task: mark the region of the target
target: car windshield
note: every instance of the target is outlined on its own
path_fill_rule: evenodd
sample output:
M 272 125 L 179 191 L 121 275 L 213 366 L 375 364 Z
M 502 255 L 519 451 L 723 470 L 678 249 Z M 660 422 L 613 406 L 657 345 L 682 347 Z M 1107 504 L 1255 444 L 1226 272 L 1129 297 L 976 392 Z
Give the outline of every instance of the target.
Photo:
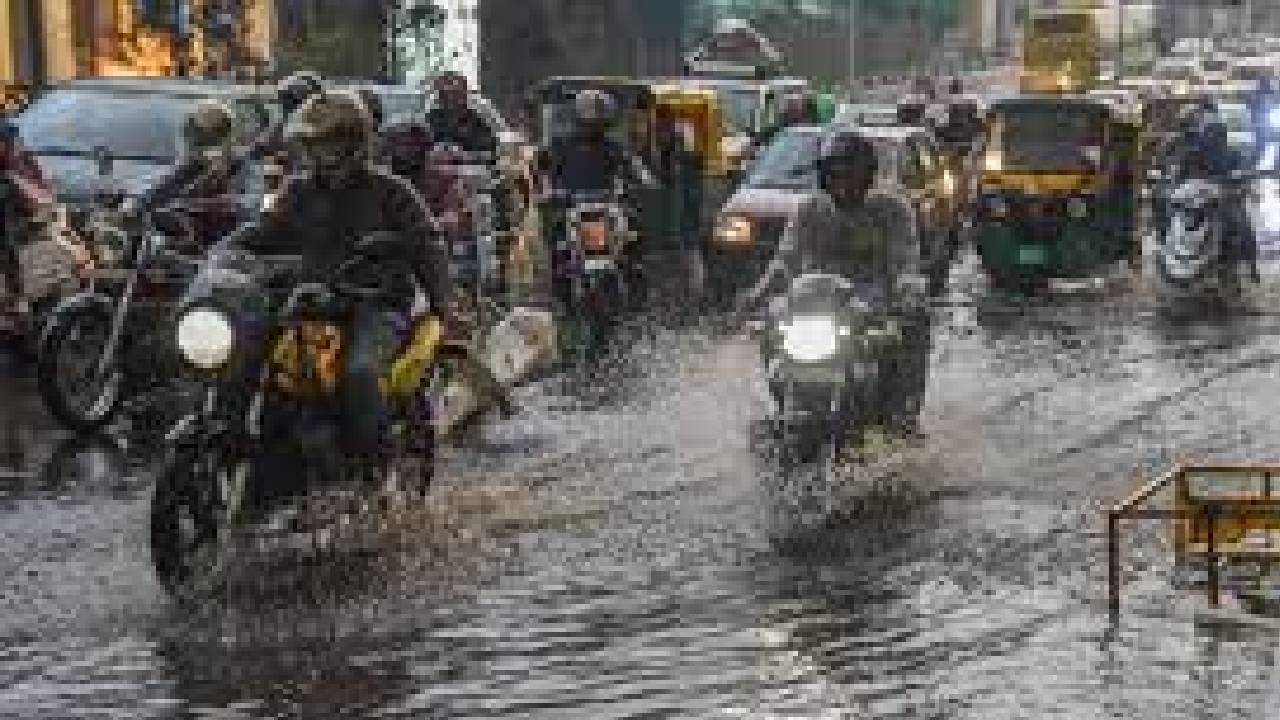
M 36 102 L 17 118 L 16 123 L 26 146 L 37 152 L 59 152 L 90 153 L 97 147 L 105 147 L 113 156 L 166 160 L 178 155 L 179 132 L 183 118 L 193 103 L 193 99 L 168 95 L 63 89 L 53 91 Z
M 779 136 L 762 153 L 746 183 L 748 187 L 763 188 L 806 188 L 816 184 L 816 165 L 822 138 L 820 132 L 789 130 Z
M 998 110 L 993 128 L 992 147 L 1000 150 L 1004 167 L 1044 171 L 1091 172 L 1097 170 L 1100 149 L 1104 142 L 1105 131 L 1104 114 L 1097 108 L 1047 104 L 1037 105 L 1009 106 Z

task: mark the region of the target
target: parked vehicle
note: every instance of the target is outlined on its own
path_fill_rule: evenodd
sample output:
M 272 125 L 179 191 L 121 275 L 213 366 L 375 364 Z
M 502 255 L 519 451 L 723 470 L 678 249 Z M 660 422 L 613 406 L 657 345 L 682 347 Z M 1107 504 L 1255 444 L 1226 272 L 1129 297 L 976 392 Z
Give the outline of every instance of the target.
M 273 101 L 268 88 L 205 81 L 152 78 L 100 78 L 69 81 L 49 89 L 15 119 L 23 138 L 57 189 L 59 201 L 84 209 L 108 196 L 137 196 L 157 184 L 178 161 L 181 124 L 200 100 L 215 99 L 227 102 L 237 113 L 246 144 L 271 122 Z

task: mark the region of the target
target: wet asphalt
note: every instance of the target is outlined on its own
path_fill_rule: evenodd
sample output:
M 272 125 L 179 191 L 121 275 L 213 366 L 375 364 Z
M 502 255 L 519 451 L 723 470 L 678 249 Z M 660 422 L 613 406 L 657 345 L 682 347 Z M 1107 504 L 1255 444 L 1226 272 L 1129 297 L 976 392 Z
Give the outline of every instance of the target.
M 555 376 L 521 391 L 522 412 L 448 452 L 432 504 L 392 522 L 396 543 L 310 553 L 246 552 L 227 595 L 196 608 L 179 608 L 166 597 L 151 573 L 146 538 L 150 486 L 146 467 L 91 443 L 67 442 L 39 407 L 29 380 L 10 373 L 0 383 L 0 718 L 984 718 L 1267 718 L 1280 706 L 1276 631 L 1211 628 L 1195 621 L 1194 597 L 1171 586 L 1166 527 L 1138 523 L 1126 537 L 1124 607 L 1117 626 L 1106 613 L 1104 510 L 1134 487 L 1138 472 L 1157 472 L 1177 457 L 1260 459 L 1280 457 L 1274 398 L 1280 396 L 1280 322 L 1269 294 L 1224 317 L 1173 321 L 1132 286 L 1025 301 L 994 296 L 961 268 L 948 301 L 938 308 L 925 422 L 928 438 L 909 474 L 916 500 L 854 515 L 824 531 L 822 545 L 780 544 L 763 488 L 772 470 L 752 445 L 760 410 L 757 360 L 751 342 L 682 329 L 640 340 L 594 385 Z

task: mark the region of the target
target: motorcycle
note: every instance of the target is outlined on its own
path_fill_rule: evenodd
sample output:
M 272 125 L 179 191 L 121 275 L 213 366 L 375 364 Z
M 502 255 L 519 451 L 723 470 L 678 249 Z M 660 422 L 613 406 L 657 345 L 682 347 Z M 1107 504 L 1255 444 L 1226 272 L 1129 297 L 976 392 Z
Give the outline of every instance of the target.
M 130 399 L 154 394 L 164 381 L 178 376 L 165 332 L 167 315 L 198 264 L 193 228 L 183 213 L 171 209 L 142 219 L 131 232 L 107 218 L 99 217 L 91 225 L 102 265 L 88 274 L 87 287 L 62 301 L 47 317 L 40 339 L 36 370 L 38 391 L 48 411 L 67 428 L 80 434 L 100 433 Z M 165 224 L 176 230 L 166 233 L 157 229 L 157 215 L 172 219 Z M 177 398 L 166 395 L 156 405 L 170 404 Z
M 217 558 L 219 541 L 232 527 L 263 521 L 288 501 L 301 499 L 314 490 L 353 489 L 363 496 L 389 487 L 423 493 L 431 485 L 435 448 L 432 414 L 444 361 L 471 357 L 465 350 L 444 342 L 441 322 L 429 312 L 403 317 L 397 332 L 398 348 L 379 381 L 389 412 L 376 468 L 346 456 L 339 450 L 343 408 L 338 396 L 345 341 L 344 324 L 354 306 L 403 297 L 403 289 L 378 276 L 377 270 L 403 250 L 398 240 L 375 234 L 364 240 L 350 258 L 320 283 L 298 276 L 298 258 L 256 256 L 226 247 L 211 252 L 179 303 L 173 340 L 188 371 L 203 384 L 201 407 L 175 424 L 166 437 L 168 456 L 158 474 L 151 510 L 150 540 L 154 567 L 164 586 L 179 596 L 189 581 L 205 576 Z
M 877 289 L 836 275 L 814 273 L 798 276 L 784 294 L 772 301 L 767 321 L 755 328 L 759 334 L 770 403 L 768 418 L 785 467 L 833 462 L 850 443 L 859 443 L 869 427 L 886 425 L 893 415 L 917 415 L 921 391 L 901 379 L 899 364 L 912 349 L 908 329 L 900 320 L 878 311 Z
M 450 255 L 450 268 L 455 286 L 461 290 L 460 300 L 464 308 L 478 315 L 493 314 L 491 306 L 500 305 L 506 299 L 501 257 L 504 243 L 497 228 L 495 196 L 499 186 L 491 157 L 485 153 L 468 153 L 455 146 L 436 146 L 428 154 L 421 184 L 429 207 L 445 234 Z M 478 318 L 477 324 L 486 324 Z
M 574 193 L 553 193 L 553 199 L 564 206 L 563 239 L 559 242 L 563 279 L 567 292 L 568 313 L 578 331 L 578 348 L 588 352 L 599 351 L 607 342 L 609 332 L 621 315 L 640 298 L 638 273 L 631 250 L 637 239 L 618 193 Z
M 1158 222 L 1156 253 L 1157 286 L 1161 295 L 1170 300 L 1210 299 L 1216 293 L 1229 296 L 1239 292 L 1237 263 L 1228 238 L 1227 206 L 1230 189 L 1217 181 L 1201 179 L 1188 179 L 1175 184 L 1161 183 L 1162 178 L 1153 173 L 1149 178 L 1153 186 L 1153 204 L 1157 209 L 1155 214 Z

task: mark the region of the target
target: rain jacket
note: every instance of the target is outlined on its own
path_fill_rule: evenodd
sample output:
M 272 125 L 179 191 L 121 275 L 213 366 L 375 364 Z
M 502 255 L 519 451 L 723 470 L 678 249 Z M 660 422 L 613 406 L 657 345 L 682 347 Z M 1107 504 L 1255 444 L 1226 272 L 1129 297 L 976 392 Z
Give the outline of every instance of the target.
M 816 192 L 803 202 L 789 223 L 772 260 L 759 283 L 747 295 L 747 304 L 758 302 L 781 280 L 789 280 L 808 272 L 832 273 L 879 289 L 879 300 L 888 307 L 898 307 L 912 300 L 903 290 L 903 280 L 920 273 L 920 250 L 913 216 L 909 205 L 899 197 L 874 188 L 867 195 L 860 207 L 851 212 L 842 211 L 825 191 Z

